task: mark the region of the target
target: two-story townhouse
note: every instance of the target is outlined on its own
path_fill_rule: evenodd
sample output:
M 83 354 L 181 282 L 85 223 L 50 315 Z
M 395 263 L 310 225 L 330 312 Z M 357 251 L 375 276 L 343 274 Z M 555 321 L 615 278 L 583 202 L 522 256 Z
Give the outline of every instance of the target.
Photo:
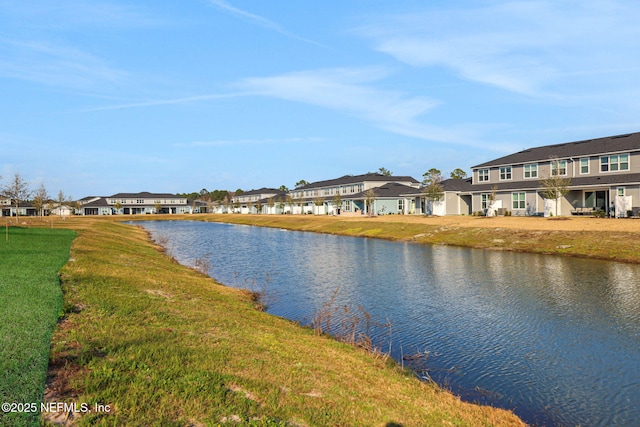
M 292 213 L 305 213 L 326 214 L 364 212 L 365 193 L 369 190 L 393 183 L 413 188 L 419 187 L 419 182 L 411 176 L 395 176 L 376 173 L 369 173 L 358 175 L 346 175 L 339 178 L 314 182 L 292 190 L 289 195 L 289 201 Z M 398 193 L 397 198 L 404 199 Z M 395 202 L 396 206 L 400 202 Z
M 276 202 L 285 197 L 285 192 L 279 189 L 269 188 L 262 188 L 260 189 L 247 191 L 233 196 L 231 200 L 234 212 L 246 214 L 249 213 L 283 213 L 281 205 Z
M 138 193 L 119 193 L 106 197 L 96 197 L 86 198 L 80 209 L 82 215 L 147 214 L 164 213 L 171 214 L 192 213 L 193 209 L 189 204 L 187 198 L 167 193 L 159 193 L 142 192 Z
M 541 194 L 545 188 L 541 181 L 553 175 L 569 180 L 568 193 L 558 201 L 557 212 L 562 215 L 598 210 L 608 213 L 615 211 L 615 216 L 626 216 L 640 207 L 640 132 L 595 139 L 544 146 L 528 149 L 477 165 L 472 168 L 472 183 L 469 190 L 473 211 L 485 211 L 489 208 L 510 210 L 513 215 L 536 215 L 556 212 L 555 200 L 545 200 Z

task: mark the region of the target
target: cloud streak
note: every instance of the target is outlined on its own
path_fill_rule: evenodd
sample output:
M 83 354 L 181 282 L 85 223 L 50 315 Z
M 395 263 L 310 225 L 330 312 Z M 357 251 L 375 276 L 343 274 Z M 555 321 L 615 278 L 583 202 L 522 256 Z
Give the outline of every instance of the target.
M 121 81 L 127 77 L 127 73 L 112 67 L 99 58 L 75 48 L 38 41 L 28 41 L 0 38 L 0 76 L 29 81 L 47 85 L 65 87 L 90 87 L 108 83 L 113 83 Z
M 624 69 L 637 70 L 640 65 L 636 54 L 640 45 L 639 9 L 621 1 L 559 2 L 539 0 L 491 3 L 480 7 L 459 9 L 451 7 L 443 10 L 428 10 L 408 15 L 397 15 L 378 22 L 372 21 L 355 31 L 374 41 L 376 49 L 414 67 L 430 67 L 443 66 L 456 72 L 462 78 L 524 95 L 549 97 L 570 95 L 574 76 L 582 78 Z M 629 72 L 620 72 L 615 77 L 630 83 L 632 79 Z M 606 83 L 593 78 L 596 87 L 607 87 Z M 602 28 L 615 28 L 615 31 L 598 31 Z
M 312 40 L 305 38 L 287 30 L 279 24 L 263 17 L 235 7 L 221 0 L 208 0 L 208 3 L 230 14 L 238 17 L 250 23 L 280 34 L 287 37 L 324 48 L 328 48 L 327 46 Z
M 378 89 L 372 85 L 390 74 L 388 70 L 376 67 L 369 68 L 340 68 L 295 72 L 269 77 L 258 77 L 245 79 L 238 85 L 242 90 L 265 96 L 322 107 L 356 117 L 384 130 L 398 134 L 426 140 L 471 145 L 477 142 L 471 129 L 446 129 L 420 122 L 421 117 L 439 105 L 438 101 L 419 96 L 409 96 L 402 92 Z

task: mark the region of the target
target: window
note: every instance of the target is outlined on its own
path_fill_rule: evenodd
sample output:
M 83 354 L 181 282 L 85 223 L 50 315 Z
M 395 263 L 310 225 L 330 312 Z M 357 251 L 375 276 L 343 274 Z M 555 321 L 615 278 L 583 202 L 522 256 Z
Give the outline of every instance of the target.
M 624 197 L 625 195 L 625 187 L 617 187 L 617 195 L 620 196 Z
M 511 180 L 512 178 L 512 168 L 511 166 L 507 166 L 505 167 L 500 167 L 500 180 Z
M 567 161 L 565 160 L 555 160 L 551 162 L 551 174 L 555 176 L 562 176 L 567 175 Z
M 621 154 L 619 155 L 604 156 L 600 157 L 600 168 L 601 172 L 618 171 L 629 170 L 629 154 Z
M 589 158 L 581 158 L 580 161 L 580 174 L 589 174 Z
M 404 199 L 398 199 L 398 212 L 404 212 Z
M 533 178 L 537 178 L 538 174 L 537 168 L 538 164 L 527 164 L 525 165 L 524 166 L 524 178 L 526 179 Z
M 488 208 L 490 201 L 491 194 L 481 194 L 481 209 L 483 210 Z
M 525 193 L 523 192 L 515 192 L 517 193 L 512 193 L 512 208 L 515 209 L 525 209 Z
M 478 181 L 481 182 L 488 182 L 489 180 L 489 169 L 479 169 L 478 172 Z

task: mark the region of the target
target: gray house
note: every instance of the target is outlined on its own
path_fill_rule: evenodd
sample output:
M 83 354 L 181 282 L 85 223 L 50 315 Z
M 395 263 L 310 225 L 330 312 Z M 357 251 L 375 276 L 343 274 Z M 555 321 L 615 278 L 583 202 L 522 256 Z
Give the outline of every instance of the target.
M 620 217 L 637 214 L 640 206 L 640 132 L 595 139 L 544 146 L 528 149 L 477 165 L 473 167 L 471 189 L 460 194 L 471 197 L 472 211 L 485 211 L 489 208 L 506 209 L 514 215 L 548 215 L 556 211 L 561 215 L 589 213 L 600 211 Z M 568 195 L 559 199 L 557 208 L 554 200 L 545 200 L 542 196 L 543 187 L 540 181 L 550 176 L 557 176 L 570 180 Z M 491 201 L 491 195 L 495 190 L 496 200 Z

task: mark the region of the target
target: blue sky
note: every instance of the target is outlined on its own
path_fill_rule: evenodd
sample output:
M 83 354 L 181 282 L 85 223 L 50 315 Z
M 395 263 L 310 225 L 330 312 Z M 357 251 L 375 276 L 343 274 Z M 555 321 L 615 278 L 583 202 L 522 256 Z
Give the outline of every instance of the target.
M 299 180 L 315 181 L 387 168 L 397 175 L 411 175 L 418 179 L 433 166 L 447 174 L 456 167 L 464 169 L 524 148 L 640 131 L 640 9 L 634 1 L 371 1 L 184 0 L 180 1 L 110 0 L 0 0 L 0 174 L 4 185 L 17 171 L 35 188 L 43 183 L 53 197 L 61 190 L 74 197 L 143 191 L 166 192 L 292 186 Z

